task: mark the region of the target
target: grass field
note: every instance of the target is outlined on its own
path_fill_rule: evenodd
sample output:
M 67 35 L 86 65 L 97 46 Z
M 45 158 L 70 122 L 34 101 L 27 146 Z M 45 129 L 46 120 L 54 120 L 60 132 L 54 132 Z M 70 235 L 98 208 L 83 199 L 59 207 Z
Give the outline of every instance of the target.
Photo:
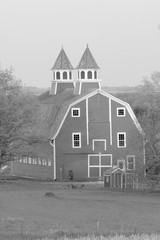
M 47 237 L 46 239 L 55 239 L 61 236 L 70 236 L 77 237 L 78 235 L 85 236 L 89 234 L 98 234 L 106 236 L 110 235 L 121 234 L 128 236 L 132 234 L 145 234 L 160 233 L 160 193 L 125 192 L 107 191 L 101 184 L 85 183 L 83 188 L 81 189 L 81 183 L 75 183 L 76 188 L 71 188 L 69 183 L 51 183 L 28 180 L 11 180 L 9 181 L 0 182 L 0 240 L 3 239 L 27 239 L 26 236 L 30 239 L 41 239 Z

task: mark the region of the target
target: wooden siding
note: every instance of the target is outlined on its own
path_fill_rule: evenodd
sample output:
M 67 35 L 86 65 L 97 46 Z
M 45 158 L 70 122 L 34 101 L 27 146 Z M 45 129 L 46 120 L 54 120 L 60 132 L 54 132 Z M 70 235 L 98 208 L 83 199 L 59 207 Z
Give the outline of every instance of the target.
M 59 84 L 57 80 L 57 89 L 56 95 L 57 94 L 67 89 L 74 89 L 74 87 L 73 82 L 69 82 L 71 83 L 67 82 L 65 84 L 65 79 L 64 82 L 60 82 Z
M 58 135 L 56 139 L 56 160 L 57 166 L 56 170 L 58 180 L 60 176 L 60 169 L 62 169 L 64 179 L 68 179 L 69 170 L 73 170 L 73 175 L 75 179 L 84 179 L 88 177 L 88 155 L 92 154 L 96 154 L 100 152 L 102 154 L 112 154 L 113 165 L 117 165 L 117 160 L 121 159 L 125 159 L 125 165 L 127 166 L 126 160 L 128 155 L 135 155 L 137 169 L 139 166 L 139 162 L 143 162 L 142 138 L 130 115 L 126 109 L 126 117 L 117 117 L 117 107 L 125 107 L 118 102 L 112 101 L 114 100 L 109 101 L 108 97 L 103 96 L 97 93 L 97 94 L 93 96 L 88 99 L 88 121 L 89 139 L 89 143 L 87 146 L 87 132 L 86 109 L 86 101 L 84 100 L 73 106 L 76 108 L 80 108 L 81 116 L 76 118 L 71 118 L 71 110 L 70 110 Z M 127 142 L 127 148 L 117 148 L 117 132 L 126 132 Z M 81 132 L 81 148 L 72 148 L 72 132 Z M 112 125 L 113 145 L 110 144 L 110 119 L 112 119 Z M 106 149 L 102 142 L 95 142 L 95 146 L 93 149 L 93 140 L 97 139 L 106 140 Z M 134 142 L 134 138 L 137 134 L 140 139 L 140 144 L 137 144 L 137 141 Z M 91 169 L 93 176 L 98 169 Z M 110 102 L 111 103 L 111 112 L 109 109 Z

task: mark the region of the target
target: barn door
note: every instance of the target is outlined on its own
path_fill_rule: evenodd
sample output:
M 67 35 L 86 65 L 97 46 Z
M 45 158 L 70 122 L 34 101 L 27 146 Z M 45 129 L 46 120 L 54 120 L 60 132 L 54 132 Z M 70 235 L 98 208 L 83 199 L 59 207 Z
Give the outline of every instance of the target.
M 107 170 L 110 167 L 112 167 L 112 155 L 110 154 L 91 154 L 93 155 L 88 155 L 88 177 L 95 178 L 102 178 L 103 176 L 103 172 Z

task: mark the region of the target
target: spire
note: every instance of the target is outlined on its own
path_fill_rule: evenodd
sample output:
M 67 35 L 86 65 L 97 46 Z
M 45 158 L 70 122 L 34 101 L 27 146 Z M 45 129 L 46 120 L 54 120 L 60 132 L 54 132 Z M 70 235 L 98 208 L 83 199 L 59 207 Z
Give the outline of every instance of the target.
M 51 69 L 52 70 L 63 70 L 68 69 L 72 70 L 73 68 L 73 67 L 68 58 L 63 48 L 63 45 L 62 48 L 55 62 L 55 63 Z
M 96 62 L 88 46 L 88 43 L 85 50 L 85 51 L 77 67 L 77 69 L 99 69 L 99 67 Z

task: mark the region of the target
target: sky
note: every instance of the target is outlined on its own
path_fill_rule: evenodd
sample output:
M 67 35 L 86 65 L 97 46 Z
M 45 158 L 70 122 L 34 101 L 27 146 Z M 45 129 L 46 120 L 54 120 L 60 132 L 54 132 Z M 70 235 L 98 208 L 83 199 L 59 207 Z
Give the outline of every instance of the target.
M 24 85 L 42 87 L 46 88 L 50 86 L 52 78 L 52 74 L 51 69 L 63 45 L 63 47 L 73 66 L 77 67 L 87 43 L 100 69 L 99 76 L 102 80 L 102 85 L 109 86 L 135 86 L 141 84 L 143 77 L 148 76 L 155 71 L 160 71 L 160 0 L 13 0 L 0 0 L 0 66 L 2 69 L 12 67 L 14 68 L 16 77 L 21 79 Z

